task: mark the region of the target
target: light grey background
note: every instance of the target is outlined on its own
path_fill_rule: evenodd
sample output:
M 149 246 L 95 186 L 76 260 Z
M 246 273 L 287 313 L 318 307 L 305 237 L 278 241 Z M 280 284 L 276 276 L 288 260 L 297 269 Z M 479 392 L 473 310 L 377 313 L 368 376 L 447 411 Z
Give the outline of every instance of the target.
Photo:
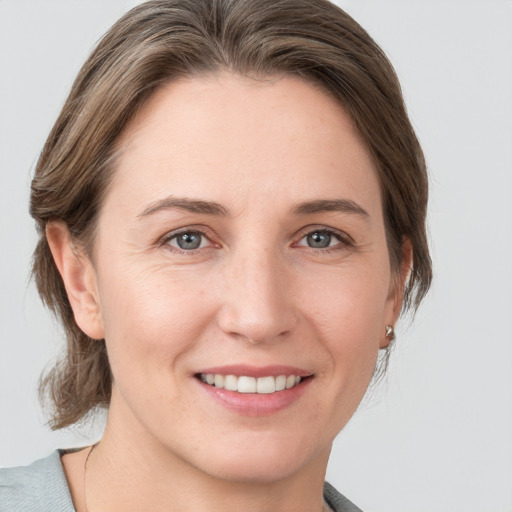
M 397 346 L 387 379 L 371 400 L 366 402 L 336 441 L 327 478 L 367 512 L 512 512 L 512 27 L 512 2 L 508 0 L 339 0 L 340 4 L 366 28 L 390 56 L 401 79 L 410 113 L 428 158 L 432 185 L 432 197 L 429 213 L 435 276 L 434 287 L 412 326 L 399 325 Z M 31 170 L 78 69 L 101 34 L 136 1 L 118 0 L 0 0 L 0 466 L 26 464 L 57 447 L 85 445 L 95 431 L 52 433 L 47 430 L 36 397 L 36 381 L 43 367 L 56 356 L 63 339 L 60 331 L 40 304 L 28 277 L 29 261 L 36 237 L 27 209 Z

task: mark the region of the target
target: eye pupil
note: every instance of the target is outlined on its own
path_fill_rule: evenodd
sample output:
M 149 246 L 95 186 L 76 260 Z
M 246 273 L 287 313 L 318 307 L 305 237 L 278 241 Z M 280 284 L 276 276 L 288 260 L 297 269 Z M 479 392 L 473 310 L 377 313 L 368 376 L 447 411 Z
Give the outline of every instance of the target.
M 187 232 L 181 234 L 177 236 L 176 241 L 178 246 L 182 249 L 187 250 L 196 249 L 200 247 L 201 243 L 201 239 L 202 235 L 199 233 Z
M 330 246 L 331 240 L 332 235 L 327 233 L 317 232 L 312 232 L 307 237 L 307 242 L 310 247 L 315 248 L 325 248 Z

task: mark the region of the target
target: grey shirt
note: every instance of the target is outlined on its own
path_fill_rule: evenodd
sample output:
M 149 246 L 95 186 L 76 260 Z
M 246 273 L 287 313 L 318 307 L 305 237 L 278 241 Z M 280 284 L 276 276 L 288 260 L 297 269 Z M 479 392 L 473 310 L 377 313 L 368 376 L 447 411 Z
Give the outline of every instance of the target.
M 75 512 L 68 486 L 60 458 L 65 451 L 57 450 L 50 455 L 33 463 L 28 466 L 0 469 L 0 512 Z M 335 512 L 363 512 L 340 494 L 329 483 L 324 484 L 324 498 Z

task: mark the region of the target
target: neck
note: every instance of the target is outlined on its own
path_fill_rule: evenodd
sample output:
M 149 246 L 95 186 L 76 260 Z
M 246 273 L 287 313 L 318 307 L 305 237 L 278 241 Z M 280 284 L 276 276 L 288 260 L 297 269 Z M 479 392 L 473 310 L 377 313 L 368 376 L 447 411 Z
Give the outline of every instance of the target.
M 179 511 L 184 512 L 203 510 L 229 512 L 277 512 L 282 511 L 307 512 L 324 510 L 323 495 L 323 485 L 329 453 L 323 453 L 294 472 L 277 480 L 252 479 L 248 476 L 235 481 L 206 473 L 170 451 L 155 440 L 143 435 L 135 429 L 128 432 L 109 421 L 102 440 L 92 453 L 88 462 L 85 487 L 88 512 L 103 510 L 119 510 L 125 512 L 140 510 L 151 510 L 155 512 Z

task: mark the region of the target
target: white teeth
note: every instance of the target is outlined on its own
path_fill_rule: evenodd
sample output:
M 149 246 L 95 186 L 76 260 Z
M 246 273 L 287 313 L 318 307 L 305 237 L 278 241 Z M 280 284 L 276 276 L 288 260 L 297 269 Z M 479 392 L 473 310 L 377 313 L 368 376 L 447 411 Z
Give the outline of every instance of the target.
M 219 374 L 216 374 L 214 378 L 214 381 L 215 387 L 219 388 L 223 388 L 224 386 L 224 376 Z
M 257 393 L 261 393 L 266 394 L 273 393 L 276 391 L 276 387 L 275 378 L 271 376 L 267 377 L 263 377 L 257 379 L 257 390 L 256 388 Z
M 224 388 L 228 390 L 235 391 L 237 391 L 238 387 L 238 380 L 236 376 L 231 375 L 227 375 L 224 380 Z M 217 386 L 215 387 L 220 387 L 218 386 Z
M 292 375 L 281 375 L 276 377 L 270 376 L 257 378 L 249 376 L 241 376 L 214 374 L 206 374 L 202 373 L 199 378 L 204 382 L 217 388 L 222 388 L 231 391 L 236 391 L 240 393 L 248 393 L 269 394 L 291 388 L 299 384 L 302 380 L 300 376 Z
M 253 377 L 246 376 L 242 376 L 238 378 L 238 382 L 237 391 L 241 393 L 255 393 L 256 391 L 256 379 Z
M 292 388 L 295 384 L 295 376 L 293 375 L 291 375 L 287 377 L 286 382 L 286 389 Z
M 285 375 L 281 375 L 277 377 L 276 378 L 276 383 L 275 387 L 276 391 L 281 391 L 285 389 L 286 387 L 286 377 Z

